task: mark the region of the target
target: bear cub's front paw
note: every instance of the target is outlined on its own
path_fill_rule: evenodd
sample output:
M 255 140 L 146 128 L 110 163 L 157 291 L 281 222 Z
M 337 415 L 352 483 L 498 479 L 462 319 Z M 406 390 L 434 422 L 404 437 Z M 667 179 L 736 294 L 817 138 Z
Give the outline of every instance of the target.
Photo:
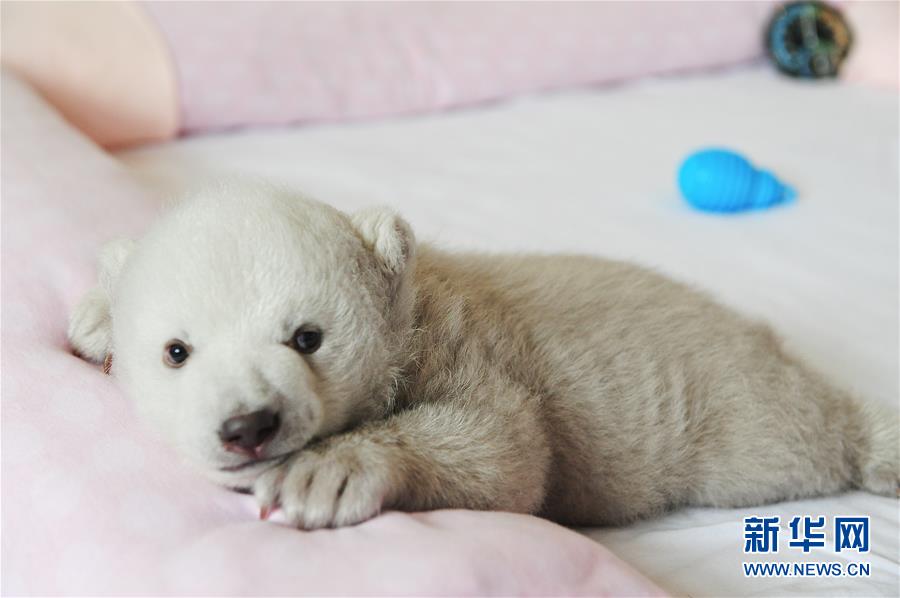
M 377 515 L 383 507 L 391 489 L 391 476 L 386 461 L 364 444 L 337 443 L 330 446 L 318 447 L 299 452 L 287 462 L 263 473 L 254 484 L 254 493 L 260 505 L 262 515 L 280 505 L 287 522 L 291 525 L 309 530 L 327 527 L 337 527 L 359 523 Z

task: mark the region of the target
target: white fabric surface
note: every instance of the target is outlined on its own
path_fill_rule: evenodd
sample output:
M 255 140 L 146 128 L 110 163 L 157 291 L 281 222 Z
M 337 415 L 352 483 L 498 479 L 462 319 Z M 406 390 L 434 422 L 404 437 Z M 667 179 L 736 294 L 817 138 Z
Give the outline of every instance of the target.
M 122 161 L 153 189 L 169 194 L 226 174 L 245 173 L 281 181 L 346 210 L 381 202 L 398 207 L 411 221 L 419 237 L 448 247 L 505 251 L 582 252 L 634 260 L 708 289 L 723 302 L 768 321 L 785 337 L 787 347 L 849 389 L 873 400 L 898 403 L 898 94 L 831 82 L 814 83 L 784 79 L 761 67 L 722 74 L 651 81 L 611 89 L 539 96 L 474 110 L 375 123 L 245 132 L 191 139 L 119 154 Z M 843 496 L 736 511 L 694 509 L 623 528 L 586 531 L 670 592 L 693 595 L 898 595 L 898 501 L 854 492 Z M 678 199 L 674 175 L 680 160 L 695 148 L 711 144 L 735 147 L 794 186 L 800 197 L 790 206 L 740 216 L 714 216 L 693 211 Z M 810 556 L 786 547 L 786 524 L 794 515 L 827 515 L 829 528 L 835 515 L 871 515 L 872 543 L 871 578 L 744 578 L 740 561 L 837 561 L 845 558 L 825 549 Z M 782 516 L 782 549 L 775 559 L 744 559 L 742 517 L 754 514 Z

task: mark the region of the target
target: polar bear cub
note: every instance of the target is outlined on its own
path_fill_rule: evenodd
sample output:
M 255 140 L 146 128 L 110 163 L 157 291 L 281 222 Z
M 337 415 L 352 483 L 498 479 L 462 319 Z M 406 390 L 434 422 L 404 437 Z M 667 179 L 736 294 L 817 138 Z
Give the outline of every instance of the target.
M 685 505 L 732 507 L 832 493 L 855 487 L 894 496 L 898 485 L 898 414 L 853 399 L 783 351 L 773 333 L 686 287 L 634 265 L 581 256 L 497 256 L 448 253 L 417 244 L 408 223 L 388 209 L 371 209 L 350 216 L 321 203 L 260 186 L 225 186 L 194 196 L 168 212 L 142 240 L 111 242 L 100 258 L 100 285 L 86 295 L 72 316 L 69 335 L 74 349 L 96 362 L 112 356 L 112 371 L 139 409 L 198 469 L 220 484 L 253 490 L 264 512 L 280 505 L 289 523 L 306 528 L 348 525 L 368 519 L 383 509 L 419 510 L 453 507 L 534 513 L 572 525 L 618 524 Z

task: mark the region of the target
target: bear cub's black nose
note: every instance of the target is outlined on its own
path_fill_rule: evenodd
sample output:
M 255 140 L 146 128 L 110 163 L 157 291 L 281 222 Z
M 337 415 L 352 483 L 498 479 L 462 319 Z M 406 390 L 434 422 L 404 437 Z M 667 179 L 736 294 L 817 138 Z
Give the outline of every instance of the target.
M 219 431 L 219 437 L 227 450 L 244 453 L 258 458 L 262 446 L 276 434 L 280 425 L 280 418 L 277 413 L 269 409 L 262 409 L 248 414 L 231 417 L 224 422 Z

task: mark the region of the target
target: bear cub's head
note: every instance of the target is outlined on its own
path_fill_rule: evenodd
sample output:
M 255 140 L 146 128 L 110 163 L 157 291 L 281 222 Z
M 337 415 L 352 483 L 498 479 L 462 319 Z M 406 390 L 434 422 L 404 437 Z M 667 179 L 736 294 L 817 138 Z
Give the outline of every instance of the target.
M 71 319 L 69 338 L 76 352 L 98 362 L 112 355 L 112 370 L 140 411 L 192 463 L 217 482 L 233 486 L 248 486 L 260 473 L 309 443 L 365 420 L 383 415 L 390 407 L 412 322 L 412 279 L 416 243 L 408 224 L 388 209 L 371 209 L 349 216 L 326 205 L 277 190 L 225 187 L 190 197 L 166 214 L 142 240 L 110 242 L 100 256 L 100 284 L 81 301 Z

